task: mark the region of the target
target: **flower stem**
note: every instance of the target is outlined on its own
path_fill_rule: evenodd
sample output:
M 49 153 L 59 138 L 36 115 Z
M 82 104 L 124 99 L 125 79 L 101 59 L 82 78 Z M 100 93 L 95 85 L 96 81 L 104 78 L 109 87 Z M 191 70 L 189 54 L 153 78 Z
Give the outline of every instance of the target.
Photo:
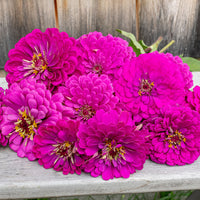
M 161 53 L 167 50 L 175 41 L 176 40 L 173 40 L 169 43 L 158 52 Z
M 159 44 L 162 42 L 163 38 L 161 35 L 150 47 L 151 48 L 151 52 L 156 51 L 157 51 Z

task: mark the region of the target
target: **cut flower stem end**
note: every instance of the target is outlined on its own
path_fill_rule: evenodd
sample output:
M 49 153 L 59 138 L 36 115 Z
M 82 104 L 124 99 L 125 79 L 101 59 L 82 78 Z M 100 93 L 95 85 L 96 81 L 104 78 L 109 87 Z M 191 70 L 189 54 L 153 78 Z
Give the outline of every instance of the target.
M 158 52 L 161 53 L 162 53 L 166 51 L 175 41 L 176 40 L 173 40 L 169 43 Z

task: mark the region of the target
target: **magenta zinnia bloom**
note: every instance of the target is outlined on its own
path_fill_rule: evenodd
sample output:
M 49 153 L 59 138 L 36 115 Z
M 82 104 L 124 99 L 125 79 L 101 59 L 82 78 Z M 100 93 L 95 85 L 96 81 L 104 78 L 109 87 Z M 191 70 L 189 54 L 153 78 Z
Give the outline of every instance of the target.
M 83 120 L 84 121 L 85 121 L 94 116 L 97 110 L 102 109 L 106 111 L 113 109 L 118 101 L 118 98 L 113 95 L 113 88 L 110 80 L 107 75 L 103 75 L 99 76 L 96 74 L 90 73 L 90 74 L 79 76 L 80 77 L 74 76 L 70 77 L 65 83 L 65 86 L 58 88 L 58 91 L 62 93 L 64 95 L 65 99 L 64 104 L 68 109 L 70 114 L 69 116 L 74 119 L 74 118 L 78 118 Z
M 58 29 L 54 28 L 48 28 L 44 33 L 37 29 L 27 35 L 19 40 L 14 49 L 10 50 L 8 55 L 9 59 L 5 65 L 5 69 L 8 73 L 6 79 L 9 85 L 15 82 L 18 82 L 28 77 L 34 78 L 38 81 L 46 84 L 49 89 L 60 84 L 66 80 L 68 76 L 76 72 L 77 58 L 78 54 L 78 50 L 75 44 L 75 39 L 68 37 L 67 33 L 63 32 L 59 33 Z
M 200 143 L 200 117 L 197 112 L 192 110 L 188 107 L 170 107 L 168 106 L 162 109 L 161 110 L 161 114 L 153 118 L 147 120 L 143 122 L 143 127 L 154 135 L 151 139 L 150 156 L 151 160 L 157 163 L 172 165 L 183 165 L 192 163 L 199 157 Z
M 161 54 L 157 52 L 152 52 L 154 53 L 142 54 L 138 57 L 133 59 L 131 62 L 124 65 L 122 73 L 120 79 L 115 81 L 114 85 L 114 89 L 122 104 L 124 104 L 127 110 L 131 111 L 134 115 L 138 114 L 141 115 L 141 118 L 148 118 L 149 116 L 159 112 L 160 108 L 167 104 L 175 104 L 179 105 L 185 102 L 185 96 L 188 92 L 188 88 L 190 84 L 183 74 L 182 70 L 180 65 L 173 60 L 168 58 L 165 54 Z M 190 73 L 189 70 L 188 68 L 188 73 Z
M 34 141 L 35 143 L 34 150 L 37 156 L 39 164 L 44 166 L 44 168 L 52 168 L 57 171 L 63 171 L 63 174 L 74 173 L 81 174 L 81 166 L 84 161 L 81 155 L 77 151 L 76 143 L 77 143 L 77 134 L 79 126 L 79 121 L 74 121 L 70 120 L 70 121 L 59 120 L 56 125 L 51 125 L 44 127 L 39 128 L 37 137 L 35 135 Z
M 200 113 L 200 86 L 195 86 L 193 89 L 193 91 L 189 91 L 189 93 L 187 95 L 187 102 L 192 109 L 198 111 L 196 112 Z
M 135 53 L 134 53 L 132 48 L 128 46 L 128 42 L 118 37 L 114 37 L 111 35 L 103 36 L 102 33 L 98 32 L 91 32 L 91 33 L 81 36 L 77 41 L 78 47 L 79 47 L 81 51 L 82 59 L 80 63 L 81 66 L 85 68 L 85 72 L 88 73 L 92 72 L 100 75 L 101 74 L 107 74 L 112 79 L 118 76 L 118 71 L 125 62 L 130 60 L 133 57 L 135 57 Z
M 3 108 L 2 110 L 3 104 L 4 90 L 4 89 L 0 87 L 0 143 L 2 146 L 6 146 L 8 141 L 6 137 L 5 136 L 1 134 L 1 127 L 2 129 L 1 125 L 3 118 Z
M 33 141 L 34 137 L 37 133 L 37 129 L 41 126 L 45 126 L 49 124 L 55 124 L 58 119 L 62 117 L 60 112 L 57 111 L 57 106 L 60 106 L 61 102 L 59 102 L 58 97 L 59 95 L 62 96 L 61 94 L 57 94 L 57 96 L 51 96 L 50 91 L 46 89 L 45 85 L 41 83 L 36 83 L 35 79 L 27 79 L 18 83 L 14 83 L 6 92 L 4 99 L 3 115 L 2 130 L 2 134 L 9 137 L 9 144 L 10 148 L 16 152 L 19 157 L 26 157 L 30 160 L 34 160 L 35 156 L 32 151 L 34 143 Z
M 85 172 L 89 172 L 92 176 L 96 177 L 101 175 L 104 180 L 112 179 L 115 177 L 122 177 L 127 178 L 133 173 L 137 170 L 141 170 L 145 161 L 146 157 L 147 150 L 145 142 L 146 131 L 137 131 L 134 125 L 128 112 L 121 112 L 121 114 L 113 110 L 108 112 L 101 110 L 96 113 L 94 117 L 88 120 L 88 124 L 80 124 L 78 135 L 79 141 L 79 152 L 91 157 L 85 163 L 83 168 Z
M 183 63 L 182 59 L 178 56 L 174 56 L 170 53 L 166 53 L 165 56 L 169 59 L 170 59 L 177 64 L 177 68 L 178 66 L 184 78 L 186 84 L 185 85 L 185 89 L 188 90 L 193 86 L 193 79 L 192 79 L 193 77 L 192 72 L 191 74 L 189 66 L 185 63 Z

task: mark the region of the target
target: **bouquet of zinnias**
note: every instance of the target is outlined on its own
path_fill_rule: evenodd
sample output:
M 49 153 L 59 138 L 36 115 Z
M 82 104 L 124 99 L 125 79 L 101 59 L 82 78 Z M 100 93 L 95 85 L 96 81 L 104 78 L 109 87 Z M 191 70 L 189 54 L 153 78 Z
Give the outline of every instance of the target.
M 64 174 L 73 173 L 81 174 L 81 171 L 87 172 L 96 177 L 101 175 L 104 180 L 120 177 L 128 178 L 132 173 L 142 169 L 146 158 L 158 163 L 172 165 L 183 165 L 192 163 L 200 156 L 200 87 L 197 86 L 191 91 L 193 85 L 192 76 L 188 65 L 183 63 L 178 56 L 156 52 L 146 53 L 137 56 L 126 40 L 110 35 L 104 36 L 98 32 L 94 32 L 84 35 L 77 39 L 71 38 L 64 32 L 60 32 L 54 28 L 49 28 L 44 33 L 39 30 L 35 30 L 21 39 L 9 53 L 9 59 L 4 67 L 8 73 L 6 78 L 9 88 L 5 91 L 0 87 L 0 143 L 4 146 L 8 145 L 20 157 L 27 157 L 30 161 L 37 160 L 45 168 L 51 168 Z

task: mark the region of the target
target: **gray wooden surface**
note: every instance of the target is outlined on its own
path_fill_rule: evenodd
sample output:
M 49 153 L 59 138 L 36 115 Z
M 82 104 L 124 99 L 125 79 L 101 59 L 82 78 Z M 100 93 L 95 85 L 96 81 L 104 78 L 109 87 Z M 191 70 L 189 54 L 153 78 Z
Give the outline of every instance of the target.
M 127 179 L 120 178 L 107 181 L 103 181 L 101 177 L 94 178 L 89 175 L 84 173 L 80 176 L 75 174 L 71 175 L 64 175 L 60 172 L 57 172 L 51 169 L 45 169 L 39 165 L 36 161 L 32 162 L 22 158 L 17 157 L 16 153 L 7 148 L 1 148 L 0 155 L 0 199 L 32 198 L 47 197 L 77 196 L 82 195 L 119 194 L 147 192 L 162 191 L 185 190 L 196 189 L 200 189 L 200 174 L 199 170 L 200 166 L 200 159 L 191 165 L 170 167 L 171 166 L 161 165 L 148 161 L 145 164 L 144 169 L 132 175 Z
M 156 40 L 159 36 L 163 36 L 165 40 L 161 43 L 161 47 L 166 44 L 172 40 L 175 40 L 175 44 L 170 47 L 169 51 L 176 55 L 182 54 L 191 56 L 196 57 L 200 57 L 200 0 L 140 0 L 140 22 L 139 37 L 145 41 L 149 44 Z
M 31 162 L 24 158 L 19 158 L 16 153 L 12 151 L 7 147 L 0 147 L 0 199 L 32 198 L 47 197 L 58 197 L 69 196 L 90 195 L 115 194 L 145 193 L 159 191 L 190 190 L 200 189 L 200 158 L 191 165 L 179 166 L 170 166 L 157 164 L 147 160 L 143 170 L 137 171 L 137 173 L 133 174 L 127 179 L 122 178 L 105 181 L 100 177 L 96 178 L 91 177 L 89 174 L 82 173 L 80 176 L 75 174 L 64 176 L 61 172 L 57 172 L 51 169 L 46 170 L 35 161 Z M 200 72 L 194 72 L 193 75 L 194 85 L 200 85 Z M 5 78 L 0 78 L 0 86 L 6 89 L 7 85 Z
M 53 0 L 0 0 L 0 67 L 3 67 L 5 64 L 9 50 L 14 47 L 14 46 L 21 37 L 23 37 L 34 29 L 38 28 L 45 32 L 46 28 L 55 26 L 54 11 L 54 4 Z
M 115 35 L 119 34 L 114 30 L 118 28 L 135 34 L 138 33 L 138 37 L 144 40 L 149 45 L 155 41 L 160 35 L 164 37 L 164 41 L 161 46 L 165 45 L 165 44 L 174 38 L 177 42 L 168 50 L 177 55 L 182 53 L 186 56 L 200 57 L 200 0 L 113 0 L 57 0 L 58 4 L 58 16 L 61 31 L 67 31 L 69 35 L 76 38 L 91 31 L 100 31 L 105 35 L 109 33 Z M 0 68 L 3 67 L 7 59 L 7 55 L 10 49 L 14 47 L 15 43 L 21 38 L 37 27 L 43 31 L 48 27 L 54 27 L 55 25 L 54 0 L 0 0 Z M 136 2 L 137 1 L 139 6 L 136 9 Z M 138 14 L 137 21 L 136 18 L 136 10 Z
M 60 26 L 60 30 L 68 32 L 70 36 L 77 38 L 86 33 L 93 31 L 101 31 L 105 36 L 109 33 L 115 35 L 119 34 L 114 30 L 119 29 L 125 30 L 129 32 L 135 32 L 136 27 L 135 26 L 136 21 L 135 20 L 135 0 L 58 0 L 58 9 Z

